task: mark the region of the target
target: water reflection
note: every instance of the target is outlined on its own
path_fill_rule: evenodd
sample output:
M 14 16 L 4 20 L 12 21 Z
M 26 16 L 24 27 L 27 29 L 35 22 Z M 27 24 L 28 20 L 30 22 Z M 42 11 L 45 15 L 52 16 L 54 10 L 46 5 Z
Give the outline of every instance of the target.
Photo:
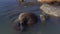
M 16 20 L 19 14 L 19 13 L 24 12 L 33 12 L 37 14 L 39 17 L 40 13 L 40 10 L 41 12 L 40 7 L 41 6 L 35 5 L 28 5 L 28 7 L 25 7 L 21 6 L 23 7 L 18 6 L 17 2 L 15 1 L 17 0 L 0 0 L 0 34 L 60 34 L 60 24 L 59 26 L 60 23 L 57 21 L 56 23 L 54 19 L 56 18 L 53 19 L 49 19 L 51 20 L 46 21 L 46 25 L 44 26 L 41 25 L 39 21 L 37 24 L 35 24 L 33 28 L 28 28 L 28 30 L 27 31 L 22 33 L 23 32 L 17 32 L 12 29 L 12 21 Z M 30 0 L 30 1 L 31 1 L 32 0 Z M 52 21 L 54 22 L 51 22 Z

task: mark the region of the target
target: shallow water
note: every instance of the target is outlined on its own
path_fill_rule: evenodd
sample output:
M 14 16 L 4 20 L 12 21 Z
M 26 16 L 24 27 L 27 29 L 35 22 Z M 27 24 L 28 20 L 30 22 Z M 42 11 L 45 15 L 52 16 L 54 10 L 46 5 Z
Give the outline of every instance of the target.
M 0 0 L 0 34 L 60 34 L 60 22 L 59 24 L 60 20 L 60 18 L 58 22 L 58 20 L 53 18 L 49 20 L 46 21 L 46 26 L 42 26 L 39 21 L 36 25 L 35 23 L 35 26 L 33 28 L 29 28 L 28 31 L 24 32 L 17 32 L 13 30 L 11 26 L 12 26 L 12 22 L 11 21 L 15 20 L 18 16 L 19 13 L 24 12 L 33 12 L 37 14 L 39 16 L 41 10 L 40 10 L 39 6 L 35 5 L 30 5 L 26 7 L 17 6 L 19 5 L 17 4 L 16 0 Z

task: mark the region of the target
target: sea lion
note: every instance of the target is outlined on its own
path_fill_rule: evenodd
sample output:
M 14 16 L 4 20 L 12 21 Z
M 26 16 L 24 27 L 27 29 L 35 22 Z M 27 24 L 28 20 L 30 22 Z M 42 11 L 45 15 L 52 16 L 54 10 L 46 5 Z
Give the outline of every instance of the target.
M 26 29 L 26 27 L 32 27 L 36 22 L 37 24 L 38 19 L 37 15 L 31 12 L 26 12 L 28 13 L 23 13 L 19 14 L 18 20 L 20 21 L 16 24 L 18 25 L 17 28 L 17 29 L 22 31 Z

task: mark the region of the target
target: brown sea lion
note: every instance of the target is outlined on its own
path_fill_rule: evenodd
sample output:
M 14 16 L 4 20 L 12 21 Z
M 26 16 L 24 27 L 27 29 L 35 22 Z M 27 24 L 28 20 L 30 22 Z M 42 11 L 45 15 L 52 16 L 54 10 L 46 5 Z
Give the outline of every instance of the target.
M 26 27 L 32 27 L 36 22 L 37 24 L 38 19 L 37 15 L 31 12 L 26 12 L 28 13 L 21 13 L 18 18 L 19 22 L 18 21 L 17 26 L 18 24 L 17 29 L 22 31 L 26 29 Z

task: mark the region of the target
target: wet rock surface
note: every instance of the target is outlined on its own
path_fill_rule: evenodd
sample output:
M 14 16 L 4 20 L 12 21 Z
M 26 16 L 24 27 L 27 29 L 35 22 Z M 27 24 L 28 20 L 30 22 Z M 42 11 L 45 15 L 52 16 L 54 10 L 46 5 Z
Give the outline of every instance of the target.
M 40 8 L 42 9 L 44 13 L 55 16 L 60 17 L 60 6 L 56 6 L 47 4 L 43 4 Z

